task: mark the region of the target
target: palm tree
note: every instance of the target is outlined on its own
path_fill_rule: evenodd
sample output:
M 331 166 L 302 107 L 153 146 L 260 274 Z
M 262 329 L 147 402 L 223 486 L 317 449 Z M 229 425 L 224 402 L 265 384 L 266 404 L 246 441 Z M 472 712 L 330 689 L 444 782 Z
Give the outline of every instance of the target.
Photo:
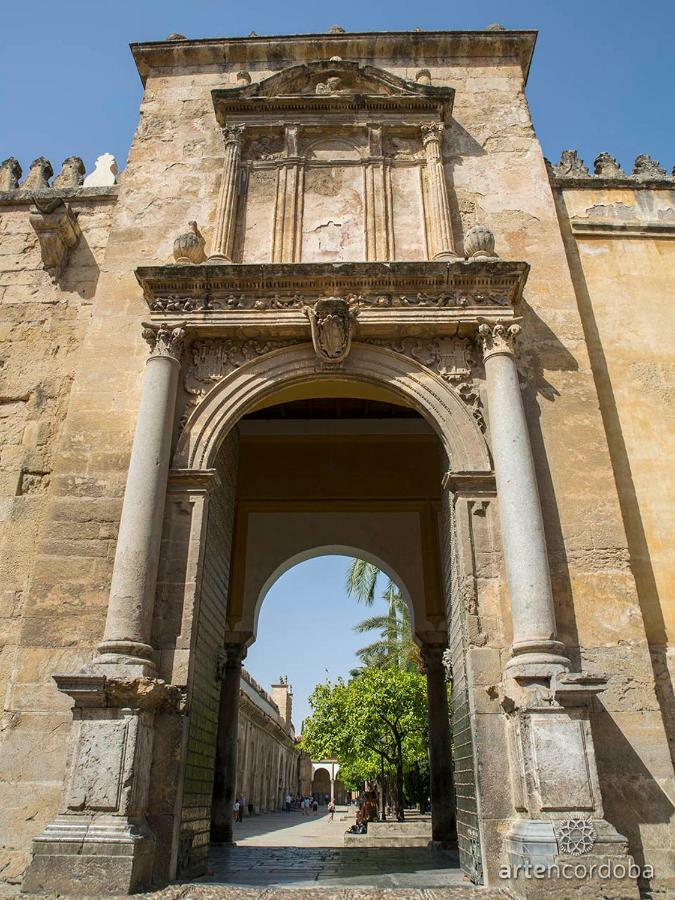
M 365 667 L 387 668 L 393 667 L 405 670 L 419 670 L 421 666 L 421 659 L 419 650 L 413 639 L 411 622 L 408 607 L 398 586 L 389 578 L 382 596 L 388 606 L 387 614 L 368 617 L 353 627 L 357 634 L 379 629 L 381 637 L 357 651 L 357 655 Z M 354 558 L 347 573 L 346 586 L 348 595 L 371 607 L 375 600 L 376 585 L 380 570 L 373 564 Z

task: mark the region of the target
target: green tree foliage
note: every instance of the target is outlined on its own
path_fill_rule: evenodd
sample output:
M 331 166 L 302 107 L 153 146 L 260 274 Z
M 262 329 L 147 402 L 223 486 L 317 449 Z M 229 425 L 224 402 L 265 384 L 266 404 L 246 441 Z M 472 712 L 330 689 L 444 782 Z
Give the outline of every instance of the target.
M 421 662 L 419 649 L 413 640 L 412 625 L 408 607 L 398 587 L 392 580 L 388 579 L 382 597 L 387 603 L 388 609 L 387 614 L 367 617 L 353 628 L 358 634 L 377 630 L 380 634 L 378 638 L 356 652 L 363 666 L 379 668 L 397 668 L 409 671 L 421 671 Z M 377 581 L 380 571 L 374 564 L 358 559 L 353 559 L 347 574 L 346 585 L 348 595 L 369 606 L 374 605 Z M 360 670 L 356 670 L 351 674 L 355 674 Z
M 404 797 L 404 771 L 426 762 L 427 753 L 427 698 L 425 680 L 421 673 L 392 668 L 366 668 L 357 676 L 346 682 L 340 678 L 334 685 L 328 682 L 318 685 L 310 698 L 312 714 L 303 725 L 302 746 L 313 758 L 337 758 L 345 769 L 343 775 L 353 782 L 378 777 L 382 757 L 387 769 L 395 773 L 397 818 L 403 819 Z

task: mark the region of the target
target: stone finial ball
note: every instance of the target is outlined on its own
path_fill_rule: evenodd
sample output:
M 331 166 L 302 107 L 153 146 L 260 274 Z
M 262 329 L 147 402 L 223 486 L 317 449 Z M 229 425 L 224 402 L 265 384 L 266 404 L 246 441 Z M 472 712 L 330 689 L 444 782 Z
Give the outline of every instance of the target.
M 495 245 L 495 238 L 493 233 L 486 225 L 476 224 L 466 233 L 464 241 L 464 251 L 466 259 L 496 258 Z

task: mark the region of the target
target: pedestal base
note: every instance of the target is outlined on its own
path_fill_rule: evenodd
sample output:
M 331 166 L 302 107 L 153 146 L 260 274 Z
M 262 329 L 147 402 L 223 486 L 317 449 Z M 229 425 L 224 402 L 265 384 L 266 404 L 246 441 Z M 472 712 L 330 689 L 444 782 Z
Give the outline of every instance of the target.
M 89 816 L 61 815 L 33 840 L 33 857 L 24 877 L 22 893 L 38 893 L 88 895 L 111 895 L 132 893 L 151 886 L 155 844 L 154 837 L 145 823 L 134 823 L 111 816 Z
M 534 898 L 552 896 L 594 900 L 598 897 L 611 896 L 612 900 L 637 900 L 640 895 L 637 884 L 638 867 L 628 853 L 626 840 L 605 820 L 580 820 L 592 827 L 592 836 L 584 844 L 573 832 L 572 840 L 568 842 L 569 824 L 565 821 L 521 819 L 514 822 L 506 838 L 506 848 L 509 862 L 507 867 L 500 871 L 500 882 L 516 896 Z

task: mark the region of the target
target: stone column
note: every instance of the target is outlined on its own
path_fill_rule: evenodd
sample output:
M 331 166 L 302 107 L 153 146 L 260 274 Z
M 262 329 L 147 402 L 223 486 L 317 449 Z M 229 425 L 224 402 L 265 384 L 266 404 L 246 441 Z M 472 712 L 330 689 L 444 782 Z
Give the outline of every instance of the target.
M 455 259 L 459 256 L 454 251 L 448 195 L 442 156 L 442 144 L 444 127 L 440 121 L 421 125 L 422 140 L 426 156 L 426 179 L 425 206 L 429 253 L 431 259 Z
M 455 840 L 457 835 L 456 820 L 456 808 L 452 762 L 447 691 L 443 661 L 444 645 L 435 645 L 423 644 L 421 650 L 427 677 L 429 740 L 430 785 L 432 828 L 432 839 L 434 843 L 445 845 Z
M 335 794 L 335 779 L 331 777 L 330 782 L 330 798 L 331 802 L 334 802 Z
M 226 644 L 224 652 L 224 663 L 220 697 L 219 720 L 217 737 L 211 824 L 211 839 L 215 844 L 231 844 L 233 840 L 233 806 L 235 798 L 240 681 L 242 662 L 246 655 L 246 648 L 240 644 Z
M 209 263 L 232 263 L 236 230 L 237 197 L 238 193 L 241 150 L 241 141 L 244 129 L 243 125 L 227 126 L 222 129 L 225 145 L 225 151 L 216 218 L 216 229 L 214 241 L 214 252 L 208 258 Z
M 145 675 L 154 673 L 153 650 L 150 641 L 160 547 L 181 352 L 185 334 L 184 329 L 161 326 L 157 329 L 146 328 L 142 334 L 152 348 L 146 366 L 136 427 L 130 459 L 115 556 L 104 636 L 94 663 L 108 674 Z
M 514 343 L 521 326 L 514 323 L 483 323 L 479 327 L 485 363 L 492 447 L 496 479 L 503 551 L 509 591 L 513 632 L 512 655 L 506 670 L 513 675 L 527 677 L 546 676 L 569 669 L 569 662 L 564 653 L 564 645 L 558 641 L 542 514 L 534 464 L 516 364 Z

